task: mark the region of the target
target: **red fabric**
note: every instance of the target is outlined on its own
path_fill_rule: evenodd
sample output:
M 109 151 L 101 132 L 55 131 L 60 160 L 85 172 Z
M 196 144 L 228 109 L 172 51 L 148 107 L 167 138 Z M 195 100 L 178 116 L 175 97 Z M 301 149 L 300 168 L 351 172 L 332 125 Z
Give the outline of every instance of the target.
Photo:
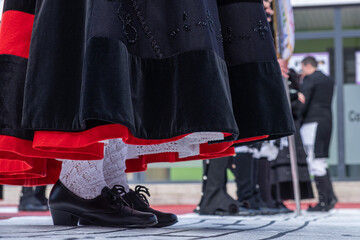
M 103 143 L 96 143 L 81 147 L 73 148 L 61 148 L 63 149 L 53 148 L 54 149 L 49 148 L 44 151 L 33 148 L 33 142 L 29 140 L 25 140 L 9 136 L 0 135 L 0 155 L 2 159 L 6 159 L 23 160 L 29 157 L 34 158 L 56 158 L 60 159 L 87 160 L 98 160 L 103 158 Z
M 251 142 L 254 141 L 263 140 L 269 137 L 269 135 L 263 135 L 265 136 L 250 137 L 252 138 L 241 139 L 233 142 L 234 144 L 239 143 Z
M 134 137 L 127 127 L 119 124 L 109 124 L 91 128 L 91 129 L 79 132 L 71 132 L 49 131 L 36 131 L 34 137 L 33 144 L 34 148 L 39 149 L 46 150 L 55 146 L 59 149 L 66 148 L 77 148 L 86 146 L 105 140 L 117 138 L 121 138 L 125 143 L 135 145 L 148 145 L 159 144 L 178 140 L 188 135 L 186 134 L 166 139 L 141 139 Z
M 0 173 L 0 184 L 9 185 L 35 186 L 42 185 L 54 184 L 58 179 L 60 174 L 61 168 L 61 162 L 53 159 L 38 158 L 40 159 L 33 159 L 33 161 L 29 161 L 25 162 L 31 167 L 29 170 L 20 171 L 6 174 L 7 173 Z M 0 164 L 2 167 L 2 162 L 0 159 Z
M 200 153 L 199 155 L 183 158 L 179 158 L 178 153 L 171 152 L 140 156 L 139 158 L 135 159 L 128 159 L 126 162 L 126 173 L 134 172 L 147 171 L 147 164 L 151 163 L 162 162 L 174 162 L 196 160 L 201 160 L 231 156 L 235 156 L 235 151 L 233 147 L 230 147 L 232 143 L 226 143 L 210 144 L 200 144 Z
M 52 184 L 57 180 L 61 169 L 61 163 L 53 158 L 80 160 L 94 160 L 103 158 L 103 143 L 99 143 L 99 141 L 115 138 L 122 138 L 125 143 L 139 145 L 147 145 L 164 143 L 178 140 L 188 135 L 186 134 L 168 139 L 141 139 L 134 137 L 126 127 L 119 124 L 108 124 L 80 132 L 39 131 L 35 132 L 33 141 L 24 140 L 9 136 L 0 136 L 0 183 L 5 184 L 25 185 L 29 186 L 33 185 Z M 126 161 L 126 172 L 137 172 L 147 170 L 147 164 L 158 162 L 173 162 L 217 158 L 236 155 L 233 146 L 234 142 L 223 142 L 211 144 L 200 144 L 200 154 L 195 156 L 184 158 L 179 158 L 178 153 L 164 153 L 141 156 L 136 159 L 130 159 Z M 260 136 L 251 138 L 239 140 L 234 143 L 236 143 L 259 140 L 267 138 L 269 136 Z M 231 136 L 231 133 L 224 133 L 225 137 Z
M 121 138 L 128 144 L 144 145 L 157 144 L 178 140 L 188 135 L 186 134 L 168 139 L 153 140 L 141 139 L 135 138 L 126 127 L 118 124 L 110 124 L 93 128 L 85 131 L 79 132 L 40 131 L 35 132 L 34 141 L 24 140 L 9 136 L 0 136 L 0 184 L 9 184 L 30 186 L 35 185 L 51 184 L 55 183 L 58 178 L 61 168 L 61 163 L 52 158 L 82 160 L 103 159 L 103 144 L 98 142 L 108 139 L 115 138 Z M 235 152 L 232 146 L 234 142 L 223 142 L 211 144 L 200 144 L 200 154 L 195 156 L 184 158 L 179 158 L 178 153 L 164 153 L 141 156 L 136 159 L 130 159 L 126 161 L 126 172 L 137 172 L 147 170 L 147 164 L 159 162 L 173 162 L 195 160 L 200 160 L 230 156 L 234 156 Z M 239 140 L 235 142 L 236 143 L 259 140 L 267 138 L 269 136 L 260 136 L 251 138 Z M 231 136 L 231 133 L 224 133 L 225 137 Z
M 34 19 L 34 15 L 32 14 L 22 12 L 13 10 L 9 10 L 4 13 L 2 17 L 0 29 L 0 54 L 4 54 L 13 55 L 25 58 L 29 58 L 29 50 L 32 31 Z

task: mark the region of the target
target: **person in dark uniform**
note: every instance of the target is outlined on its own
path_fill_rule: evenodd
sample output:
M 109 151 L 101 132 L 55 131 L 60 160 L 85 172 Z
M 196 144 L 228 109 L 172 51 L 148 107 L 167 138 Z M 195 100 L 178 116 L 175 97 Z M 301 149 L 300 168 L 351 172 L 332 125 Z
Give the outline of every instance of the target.
M 303 58 L 302 65 L 302 72 L 304 76 L 303 82 L 300 91 L 305 95 L 305 103 L 302 110 L 303 122 L 300 132 L 302 137 L 304 147 L 307 154 L 307 160 L 309 167 L 310 174 L 314 176 L 315 181 L 319 196 L 319 203 L 314 207 L 309 207 L 308 211 L 327 211 L 333 208 L 337 201 L 337 199 L 334 193 L 328 170 L 328 166 L 326 160 L 329 156 L 329 149 L 332 127 L 332 112 L 331 108 L 334 84 L 333 80 L 317 70 L 317 62 L 315 58 L 311 56 Z
M 275 207 L 267 205 L 259 188 L 260 182 L 265 180 L 267 175 L 270 171 L 268 168 L 264 169 L 260 164 L 260 159 L 259 150 L 263 144 L 260 143 L 251 145 L 238 147 L 236 149 L 237 154 L 232 160 L 231 165 L 228 166 L 234 175 L 237 189 L 237 199 L 243 208 L 240 215 L 270 215 L 279 213 L 278 209 Z
M 203 167 L 202 196 L 200 202 L 194 212 L 204 215 L 238 215 L 242 216 L 265 215 L 275 214 L 279 212 L 275 209 L 267 207 L 263 200 L 257 187 L 258 175 L 258 160 L 253 157 L 261 144 L 252 144 L 247 146 L 240 146 L 235 148 L 236 152 L 236 156 L 232 156 L 223 158 L 207 160 L 203 162 Z M 227 168 L 231 171 L 235 179 L 237 200 L 233 199 L 227 192 L 226 183 L 227 185 Z
M 281 213 L 291 212 L 283 203 L 284 200 L 294 199 L 293 181 L 292 179 L 290 157 L 288 138 L 277 139 L 273 146 L 278 148 L 279 150 L 277 157 L 273 161 L 259 160 L 259 176 L 264 176 L 259 179 L 259 189 L 263 199 L 268 206 L 278 208 Z M 295 142 L 299 180 L 300 193 L 301 199 L 313 199 L 313 194 L 306 156 L 299 131 L 301 119 L 301 109 L 304 102 L 305 104 L 305 97 L 299 92 L 300 88 L 300 77 L 292 68 L 287 71 L 291 104 L 294 121 L 297 131 L 295 134 Z M 262 164 L 266 167 L 261 168 Z M 269 169 L 266 171 L 263 169 Z

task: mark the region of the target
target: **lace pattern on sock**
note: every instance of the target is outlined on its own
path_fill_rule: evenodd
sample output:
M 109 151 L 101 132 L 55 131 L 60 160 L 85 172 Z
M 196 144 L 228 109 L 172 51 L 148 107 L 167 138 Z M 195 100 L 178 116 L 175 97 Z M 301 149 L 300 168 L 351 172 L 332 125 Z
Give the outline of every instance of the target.
M 125 162 L 127 155 L 127 145 L 120 139 L 110 139 L 105 147 L 104 155 L 103 172 L 106 184 L 111 188 L 115 185 L 122 185 L 127 193 L 130 190 L 127 181 L 125 170 L 126 169 Z
M 103 173 L 103 160 L 80 161 L 72 160 L 63 160 L 61 173 L 60 174 L 60 180 L 71 192 L 80 197 L 86 199 L 92 199 L 100 195 L 102 190 L 106 185 Z
M 142 155 L 154 154 L 158 153 L 171 152 L 179 152 L 179 158 L 184 158 L 192 156 L 200 155 L 200 144 L 206 143 L 210 141 L 223 140 L 225 134 L 217 132 L 199 132 L 197 133 L 192 133 L 181 139 L 176 141 L 161 144 L 151 145 L 128 145 L 128 154 L 127 159 L 132 159 L 137 158 Z

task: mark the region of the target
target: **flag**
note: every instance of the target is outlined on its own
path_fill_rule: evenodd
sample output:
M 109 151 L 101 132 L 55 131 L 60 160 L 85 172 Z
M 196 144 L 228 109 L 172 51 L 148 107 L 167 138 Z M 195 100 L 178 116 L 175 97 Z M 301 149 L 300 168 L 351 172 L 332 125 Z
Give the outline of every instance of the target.
M 277 53 L 279 58 L 281 58 L 285 60 L 289 60 L 294 50 L 295 44 L 295 31 L 294 18 L 293 9 L 290 0 L 274 0 L 275 20 L 275 27 L 274 25 L 275 33 L 276 47 Z

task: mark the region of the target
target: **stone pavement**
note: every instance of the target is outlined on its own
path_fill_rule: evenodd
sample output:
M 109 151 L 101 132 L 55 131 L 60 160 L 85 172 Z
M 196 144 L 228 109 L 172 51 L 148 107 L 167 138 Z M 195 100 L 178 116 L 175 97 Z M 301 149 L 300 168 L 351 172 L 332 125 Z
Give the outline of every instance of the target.
M 263 240 L 273 239 L 300 240 L 323 240 L 334 239 L 338 240 L 347 239 L 351 240 L 360 239 L 360 209 L 334 209 L 327 213 L 308 213 L 304 211 L 302 216 L 297 217 L 293 214 L 287 214 L 270 216 L 238 217 L 200 216 L 196 214 L 189 214 L 179 215 L 179 222 L 175 225 L 165 228 L 129 229 L 97 227 L 83 226 L 74 227 L 58 226 L 53 226 L 51 217 L 47 216 L 23 216 L 0 220 L 0 239 L 9 239 L 13 240 L 28 239 L 59 239 L 64 240 L 87 239 L 144 239 L 148 240 L 155 239 L 161 240 L 174 239 L 178 240 L 217 239 L 243 239 L 250 240 L 254 239 Z

